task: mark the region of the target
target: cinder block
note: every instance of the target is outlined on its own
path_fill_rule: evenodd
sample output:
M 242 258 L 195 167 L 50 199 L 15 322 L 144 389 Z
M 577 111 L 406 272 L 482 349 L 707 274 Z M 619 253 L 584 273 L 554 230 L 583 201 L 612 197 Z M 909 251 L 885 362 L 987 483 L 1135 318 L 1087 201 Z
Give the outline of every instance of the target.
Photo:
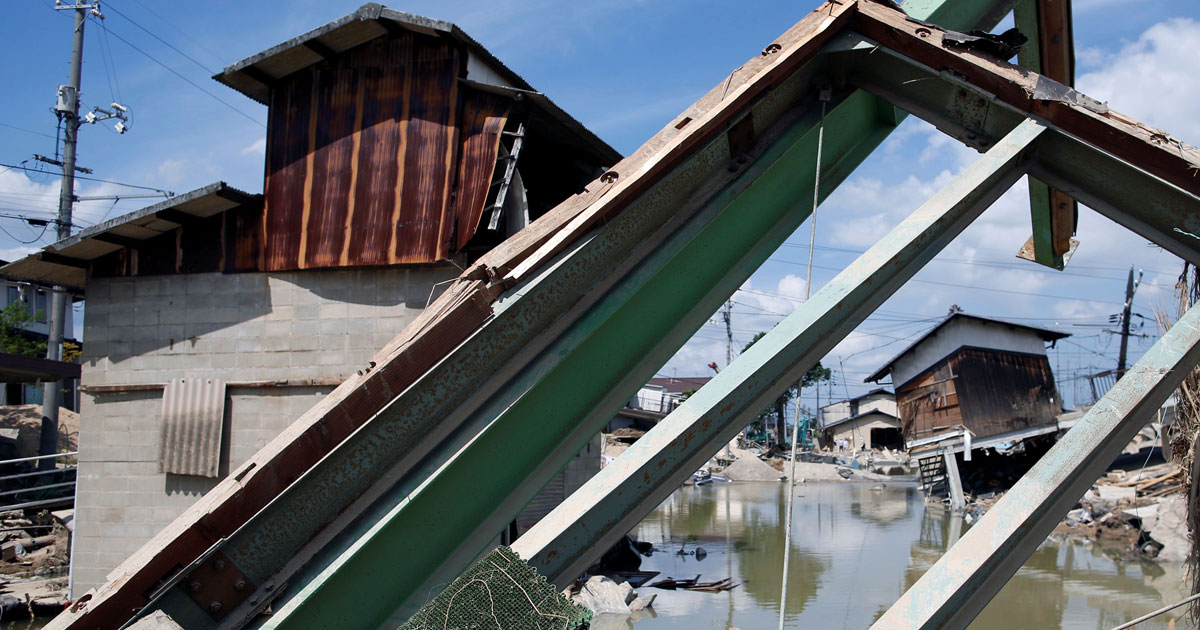
M 349 310 L 347 304 L 343 303 L 325 303 L 320 305 L 318 311 L 320 319 L 325 320 L 335 319 L 342 320 L 347 319 Z
M 320 318 L 319 305 L 314 303 L 305 303 L 303 304 L 296 304 L 293 306 L 294 312 L 294 316 L 297 321 L 306 321 L 317 320 Z

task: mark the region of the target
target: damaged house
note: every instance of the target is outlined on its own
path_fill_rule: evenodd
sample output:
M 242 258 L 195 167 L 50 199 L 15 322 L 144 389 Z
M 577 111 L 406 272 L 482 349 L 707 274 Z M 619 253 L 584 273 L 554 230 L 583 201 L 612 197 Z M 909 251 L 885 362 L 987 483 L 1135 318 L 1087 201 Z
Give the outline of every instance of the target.
M 372 370 L 380 348 L 385 348 L 470 261 L 583 188 L 621 156 L 453 25 L 368 4 L 354 13 L 231 66 L 214 78 L 269 108 L 263 195 L 248 194 L 219 182 L 95 226 L 3 268 L 0 274 L 11 280 L 61 286 L 86 294 L 82 419 L 73 586 L 75 596 L 104 581 L 110 571 L 350 376 Z M 599 448 L 589 448 L 550 484 L 553 505 L 599 469 Z M 431 357 L 450 349 L 429 343 Z
M 1070 335 L 1056 331 L 968 314 L 954 307 L 946 318 L 865 380 L 876 383 L 890 374 L 895 388 L 903 442 L 912 457 L 921 462 L 922 482 L 929 492 L 955 491 L 945 483 L 949 476 L 957 475 L 959 463 L 972 462 L 972 451 L 998 447 L 1027 454 L 1031 463 L 1053 444 L 1062 407 L 1046 352 L 1046 346 Z M 982 486 L 1003 480 L 980 479 Z

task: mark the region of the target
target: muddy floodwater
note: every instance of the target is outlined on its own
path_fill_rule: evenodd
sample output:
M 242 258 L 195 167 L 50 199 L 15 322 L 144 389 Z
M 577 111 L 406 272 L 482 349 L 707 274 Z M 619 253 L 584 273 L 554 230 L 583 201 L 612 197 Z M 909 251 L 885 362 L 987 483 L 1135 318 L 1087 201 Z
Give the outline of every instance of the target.
M 866 629 L 970 527 L 935 506 L 928 509 L 912 483 L 828 483 L 796 486 L 787 610 L 787 628 Z M 731 591 L 718 593 L 641 589 L 643 595 L 657 593 L 653 613 L 635 621 L 621 620 L 603 627 L 632 628 L 758 629 L 776 627 L 780 603 L 787 485 L 780 483 L 735 483 L 683 488 L 673 494 L 632 532 L 662 550 L 643 560 L 642 569 L 661 571 L 661 577 L 691 577 L 699 573 L 705 581 L 730 577 L 741 585 Z M 1126 558 L 1121 552 L 1087 541 L 1054 537 L 1040 547 L 970 627 L 982 630 L 1025 628 L 1106 630 L 1187 596 L 1180 567 Z M 1137 628 L 1167 628 L 1172 612 Z M 1196 627 L 1185 619 L 1176 619 L 1176 629 Z M 697 561 L 696 548 L 706 551 Z

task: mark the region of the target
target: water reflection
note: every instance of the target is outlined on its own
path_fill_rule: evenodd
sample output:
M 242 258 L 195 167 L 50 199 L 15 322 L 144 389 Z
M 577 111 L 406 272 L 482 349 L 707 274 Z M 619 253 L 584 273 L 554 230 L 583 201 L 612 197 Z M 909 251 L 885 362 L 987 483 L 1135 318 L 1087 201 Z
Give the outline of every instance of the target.
M 815 484 L 796 486 L 787 613 L 788 627 L 867 628 L 963 534 L 967 526 L 939 510 L 926 510 L 918 491 L 911 484 Z M 703 576 L 704 581 L 731 577 L 742 585 L 732 591 L 716 593 L 657 591 L 656 616 L 631 623 L 638 628 L 679 627 L 714 629 L 772 627 L 777 623 L 780 598 L 787 485 L 776 483 L 742 483 L 680 488 L 639 525 L 634 534 L 664 550 L 645 561 L 643 567 L 673 577 Z M 1053 540 L 1041 546 L 971 627 L 984 630 L 1032 627 L 1062 630 L 1105 629 L 1186 596 L 1181 569 L 1123 559 L 1119 553 L 1086 543 Z M 708 554 L 702 561 L 676 551 L 692 552 L 702 546 Z M 1139 628 L 1167 628 L 1167 617 Z

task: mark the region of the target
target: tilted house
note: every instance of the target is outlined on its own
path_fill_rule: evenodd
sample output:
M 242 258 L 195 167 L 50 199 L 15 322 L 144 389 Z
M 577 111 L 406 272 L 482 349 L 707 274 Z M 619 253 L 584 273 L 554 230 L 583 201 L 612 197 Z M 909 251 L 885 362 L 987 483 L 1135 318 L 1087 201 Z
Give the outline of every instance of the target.
M 891 374 L 905 443 L 909 449 L 936 443 L 959 453 L 967 446 L 985 447 L 990 444 L 1023 439 L 1057 431 L 1056 417 L 1062 408 L 1044 346 L 1070 335 L 1055 331 L 952 311 L 945 319 L 868 378 L 867 382 L 876 382 Z
M 459 267 L 575 193 L 621 156 L 520 78 L 454 25 L 367 4 L 350 15 L 231 66 L 214 78 L 269 107 L 263 195 L 246 194 L 220 182 L 98 225 L 1 269 L 3 277 L 87 291 L 81 444 L 73 586 L 76 595 L 104 581 L 106 574 L 349 376 L 373 369 L 372 359 L 437 296 L 440 285 L 460 274 Z M 571 466 L 551 485 L 560 498 L 587 479 Z M 588 448 L 585 469 L 599 469 L 598 448 Z

